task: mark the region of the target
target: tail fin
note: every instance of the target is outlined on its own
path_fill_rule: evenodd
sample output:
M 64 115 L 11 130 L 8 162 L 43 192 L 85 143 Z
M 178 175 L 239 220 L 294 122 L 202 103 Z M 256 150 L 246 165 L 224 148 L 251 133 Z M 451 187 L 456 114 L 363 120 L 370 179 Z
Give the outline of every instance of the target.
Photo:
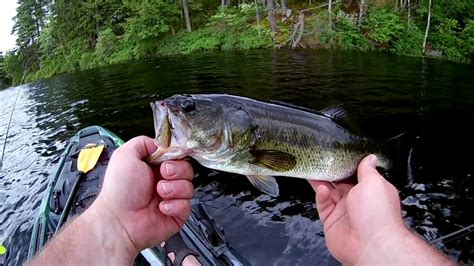
M 387 156 L 391 160 L 386 160 L 382 159 L 380 163 L 382 168 L 391 170 L 389 172 L 393 174 L 399 180 L 400 177 L 407 175 L 410 183 L 412 180 L 411 157 L 412 150 L 414 143 L 414 138 L 409 135 L 406 131 L 396 136 L 388 139 L 386 143 L 386 152 Z M 388 166 L 387 168 L 383 166 Z

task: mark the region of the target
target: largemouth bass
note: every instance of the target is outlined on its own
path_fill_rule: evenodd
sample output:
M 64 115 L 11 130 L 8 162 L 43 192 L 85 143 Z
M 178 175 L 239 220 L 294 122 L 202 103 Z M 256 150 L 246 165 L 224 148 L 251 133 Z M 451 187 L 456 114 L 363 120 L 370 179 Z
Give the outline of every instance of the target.
M 375 153 L 379 158 L 379 167 L 388 168 L 390 163 L 379 151 L 380 149 L 369 139 L 352 134 L 329 114 L 322 112 L 312 112 L 279 104 L 263 102 L 243 97 L 221 94 L 200 95 L 176 95 L 161 101 L 151 103 L 155 124 L 157 151 L 148 159 L 153 163 L 159 163 L 166 160 L 183 158 L 189 155 L 207 168 L 245 175 L 255 187 L 272 196 L 279 195 L 279 189 L 274 176 L 284 176 L 333 182 L 341 180 L 354 174 L 361 159 L 370 153 Z

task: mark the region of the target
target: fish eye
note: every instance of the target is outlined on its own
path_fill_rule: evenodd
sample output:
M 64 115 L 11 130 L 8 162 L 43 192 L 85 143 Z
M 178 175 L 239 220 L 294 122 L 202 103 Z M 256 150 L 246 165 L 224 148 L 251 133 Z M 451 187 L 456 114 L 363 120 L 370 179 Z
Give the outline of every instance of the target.
M 183 100 L 185 101 L 182 101 L 181 105 L 181 109 L 185 112 L 190 112 L 195 110 L 195 102 L 191 100 L 187 99 Z

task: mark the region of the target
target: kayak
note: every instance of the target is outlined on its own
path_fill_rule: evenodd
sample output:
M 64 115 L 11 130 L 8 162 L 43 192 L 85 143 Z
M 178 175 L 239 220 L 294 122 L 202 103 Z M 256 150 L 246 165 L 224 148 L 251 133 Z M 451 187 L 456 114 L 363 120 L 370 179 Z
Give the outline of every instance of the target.
M 28 260 L 32 259 L 35 255 L 70 218 L 79 215 L 91 205 L 100 191 L 108 164 L 112 153 L 125 142 L 112 132 L 100 126 L 90 126 L 79 131 L 70 139 L 58 163 L 55 171 L 48 185 L 45 196 L 40 206 L 39 212 L 34 224 L 28 252 Z M 226 241 L 222 228 L 211 217 L 203 204 L 197 202 L 192 204 L 192 209 L 190 217 L 186 222 L 179 234 L 188 247 L 198 255 L 197 259 L 204 265 L 250 265 L 247 260 Z M 93 169 L 88 172 L 83 178 L 78 179 L 78 158 L 81 151 L 91 146 L 104 146 Z M 164 249 L 160 245 L 142 251 L 135 261 L 134 265 L 166 265 L 167 257 Z

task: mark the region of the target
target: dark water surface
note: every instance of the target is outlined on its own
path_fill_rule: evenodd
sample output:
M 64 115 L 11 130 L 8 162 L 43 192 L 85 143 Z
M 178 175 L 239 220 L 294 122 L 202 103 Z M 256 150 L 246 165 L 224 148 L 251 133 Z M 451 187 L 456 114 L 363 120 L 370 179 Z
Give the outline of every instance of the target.
M 403 156 L 388 177 L 400 191 L 406 223 L 426 239 L 431 240 L 474 223 L 469 213 L 474 205 L 473 193 L 474 143 L 472 124 L 474 120 L 474 70 L 472 66 L 425 59 L 373 54 L 354 54 L 306 51 L 288 52 L 258 51 L 249 53 L 213 53 L 188 57 L 175 57 L 145 63 L 122 65 L 58 76 L 50 79 L 0 91 L 0 139 L 3 144 L 9 118 L 17 95 L 18 99 L 15 109 L 6 148 L 3 170 L 0 174 L 0 239 L 9 249 L 8 264 L 19 264 L 25 261 L 32 227 L 49 179 L 68 139 L 78 130 L 89 125 L 98 124 L 113 131 L 125 140 L 142 133 L 152 137 L 154 133 L 149 101 L 179 93 L 231 93 L 264 100 L 278 100 L 314 109 L 319 109 L 338 104 L 344 104 L 364 135 L 381 140 L 385 140 L 404 132 L 404 140 L 398 144 L 399 148 L 410 153 Z M 257 265 L 326 264 L 329 258 L 325 244 L 321 225 L 314 210 L 314 193 L 304 180 L 279 178 L 281 197 L 271 198 L 254 189 L 244 177 L 217 172 L 197 167 L 196 198 L 216 208 L 210 208 L 216 221 L 222 225 L 230 242 L 252 263 Z M 466 263 L 474 263 L 472 234 L 437 246 L 453 257 Z

